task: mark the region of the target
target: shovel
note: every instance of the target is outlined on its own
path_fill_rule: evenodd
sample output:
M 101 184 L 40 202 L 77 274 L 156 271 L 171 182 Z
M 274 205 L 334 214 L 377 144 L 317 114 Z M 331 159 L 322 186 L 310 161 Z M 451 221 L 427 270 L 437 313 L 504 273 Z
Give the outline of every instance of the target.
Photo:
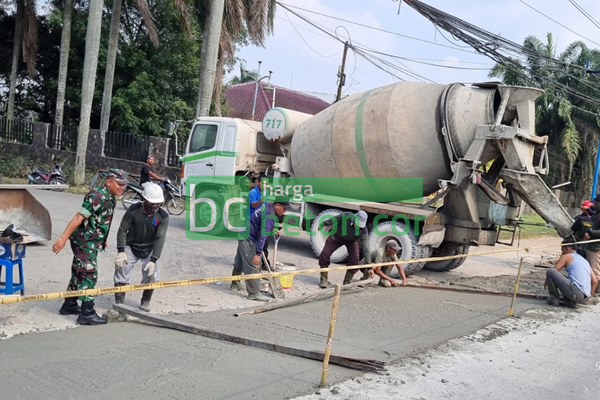
M 277 267 L 276 261 L 277 257 L 277 255 L 278 241 L 280 240 L 280 236 L 275 236 L 275 244 L 273 258 L 273 268 L 276 269 Z
M 267 278 L 275 299 L 281 299 L 285 298 L 285 294 L 281 286 L 279 279 L 275 279 L 272 277 L 268 277 L 270 278 Z M 262 253 L 262 257 L 264 261 L 266 267 L 269 273 L 273 272 L 270 267 L 268 263 L 268 261 L 264 254 L 265 253 Z

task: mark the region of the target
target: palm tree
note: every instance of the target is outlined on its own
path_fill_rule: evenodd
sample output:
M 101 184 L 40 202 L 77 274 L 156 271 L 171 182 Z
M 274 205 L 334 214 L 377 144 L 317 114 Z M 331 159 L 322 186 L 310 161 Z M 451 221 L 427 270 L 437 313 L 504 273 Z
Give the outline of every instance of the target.
M 490 70 L 489 77 L 500 77 L 506 84 L 541 88 L 545 91 L 536 101 L 536 131 L 539 136 L 548 136 L 548 147 L 551 154 L 551 170 L 548 178 L 555 182 L 573 181 L 576 193 L 583 194 L 589 190 L 593 173 L 593 165 L 597 152 L 600 108 L 558 86 L 558 84 L 566 85 L 578 92 L 597 99 L 600 94 L 600 81 L 594 82 L 594 78 L 580 69 L 573 68 L 568 65 L 585 66 L 589 59 L 593 65 L 600 66 L 600 53 L 587 47 L 584 43 L 578 41 L 571 44 L 557 56 L 552 34 L 548 33 L 546 44 L 534 36 L 530 36 L 525 39 L 523 45 L 537 54 L 560 60 L 566 64 L 560 64 L 532 55 L 527 56 L 524 64 L 515 59 L 518 66 L 513 68 L 498 64 Z M 573 174 L 577 175 L 577 179 L 573 179 Z
M 259 78 L 259 74 L 257 70 L 246 70 L 240 62 L 240 75 L 232 78 L 228 83 L 228 85 L 233 85 L 250 82 L 257 81 Z
M 59 68 L 59 72 L 57 92 L 57 98 L 55 118 L 55 125 L 62 126 L 63 121 L 66 84 L 71 36 L 71 28 L 73 9 L 73 0 L 65 0 L 63 12 L 63 26 L 61 34 L 61 46 Z M 57 131 L 60 135 L 60 130 Z
M 27 65 L 28 73 L 31 78 L 35 77 L 35 64 L 38 44 L 37 35 L 37 20 L 35 0 L 15 0 L 16 7 L 15 28 L 13 47 L 12 64 L 10 81 L 9 98 L 7 110 L 7 119 L 12 121 L 14 113 L 14 105 L 16 89 L 16 83 L 21 50 L 22 47 L 23 59 Z
M 218 58 L 213 91 L 213 103 L 216 115 L 221 116 L 221 97 L 223 85 L 224 65 L 235 55 L 235 41 L 243 32 L 246 27 L 251 42 L 256 45 L 263 46 L 267 36 L 273 33 L 276 7 L 276 0 L 225 0 L 225 6 L 218 53 Z M 204 29 L 206 25 L 208 13 L 210 9 L 210 0 L 198 0 L 197 7 L 197 15 L 200 27 Z M 204 54 L 207 43 L 204 39 L 202 45 Z M 199 94 L 198 103 L 198 109 L 200 109 L 201 98 Z

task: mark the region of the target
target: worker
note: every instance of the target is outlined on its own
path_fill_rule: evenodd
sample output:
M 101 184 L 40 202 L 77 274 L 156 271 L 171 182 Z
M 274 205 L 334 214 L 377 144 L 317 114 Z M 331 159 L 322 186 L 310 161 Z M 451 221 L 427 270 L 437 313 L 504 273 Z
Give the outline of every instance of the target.
M 116 203 L 115 196 L 121 195 L 124 191 L 128 182 L 126 173 L 122 170 L 110 168 L 105 183 L 90 190 L 84 197 L 82 206 L 70 222 L 61 236 L 57 239 L 52 248 L 53 252 L 57 254 L 64 248 L 66 241 L 70 241 L 73 257 L 71 268 L 71 278 L 66 291 L 93 289 L 97 281 L 97 260 L 98 252 L 105 250 Z M 63 315 L 79 315 L 77 323 L 84 325 L 91 325 L 106 324 L 107 320 L 97 315 L 94 306 L 94 295 L 78 296 L 82 303 L 79 308 L 76 297 L 67 297 L 59 312 Z
M 263 183 L 267 183 L 266 180 L 266 175 L 261 174 L 254 180 L 254 187 L 250 191 L 248 197 L 248 206 L 247 219 L 257 210 L 267 203 L 262 200 L 263 195 L 262 193 Z M 270 268 L 273 270 L 274 266 L 271 265 L 269 259 L 269 253 L 268 249 L 269 245 L 269 236 L 265 242 L 263 249 L 263 253 L 264 253 Z M 282 228 L 281 224 L 277 224 L 279 227 L 276 232 L 276 236 L 279 236 Z M 238 289 L 241 287 L 236 285 L 232 285 L 231 289 Z M 279 217 L 279 222 L 281 223 L 283 217 Z M 263 269 L 266 270 L 267 269 L 265 264 L 263 264 Z
M 153 180 L 157 180 L 163 182 L 167 179 L 156 175 L 153 171 L 153 167 L 152 167 L 155 162 L 153 155 L 148 155 L 146 160 L 147 164 L 141 169 L 140 176 L 140 185 L 143 186 Z
M 586 251 L 587 259 L 597 280 L 600 280 L 600 241 L 599 241 L 586 244 Z M 592 225 L 589 231 L 589 240 L 596 240 L 600 239 L 600 212 L 600 195 L 597 195 L 592 201 L 593 204 L 592 209 L 595 214 L 592 218 Z M 593 294 L 594 298 L 600 296 L 600 288 L 596 288 Z
M 262 199 L 262 182 L 264 181 L 265 175 L 261 174 L 254 180 L 254 187 L 250 190 L 249 195 L 248 205 L 249 211 L 247 214 L 248 217 L 254 213 L 254 211 L 261 207 L 265 203 Z
M 267 203 L 252 214 L 247 222 L 246 227 L 250 232 L 248 238 L 238 240 L 238 245 L 236 255 L 234 260 L 232 276 L 238 276 L 243 274 L 257 274 L 261 272 L 261 266 L 263 262 L 263 248 L 268 236 L 273 235 L 275 227 L 275 220 L 284 215 L 290 202 L 275 200 L 277 201 Z M 269 298 L 260 293 L 260 279 L 252 279 L 250 280 L 245 280 L 248 294 L 248 299 L 258 301 L 268 302 Z M 231 283 L 233 288 L 241 289 L 241 281 L 235 281 Z
M 589 262 L 577 253 L 574 245 L 575 241 L 571 238 L 567 238 L 562 241 L 561 256 L 553 268 L 547 270 L 544 286 L 548 290 L 549 296 L 547 299 L 547 303 L 554 306 L 560 306 L 560 294 L 562 294 L 567 306 L 573 308 L 577 308 L 579 303 L 583 302 L 590 297 L 598 285 L 598 281 L 595 275 L 591 270 Z M 560 271 L 565 267 L 568 277 L 565 277 Z
M 378 284 L 379 286 L 388 287 L 396 287 L 397 283 L 396 280 L 390 277 L 391 273 L 395 265 L 402 279 L 402 285 L 407 286 L 407 279 L 404 270 L 398 262 L 398 264 L 383 266 L 376 266 L 372 268 L 374 274 L 380 277 Z M 384 248 L 378 250 L 375 255 L 373 262 L 374 264 L 389 263 L 387 262 L 399 261 L 396 253 L 402 249 L 395 240 L 391 239 L 386 242 L 386 243 Z M 358 270 L 347 270 L 344 280 L 344 285 L 349 284 L 352 278 Z M 367 262 L 363 258 L 363 262 Z
M 591 229 L 592 223 L 593 214 L 592 209 L 593 204 L 590 200 L 585 200 L 581 205 L 581 211 L 583 212 L 575 217 L 575 221 L 572 226 L 571 229 L 577 242 L 589 240 L 590 238 L 589 230 Z M 586 251 L 587 244 L 580 244 L 577 251 L 582 257 L 587 258 Z
M 368 240 L 368 232 L 366 225 L 368 217 L 365 211 L 360 210 L 356 214 L 349 212 L 343 213 L 334 218 L 329 218 L 324 221 L 319 223 L 319 231 L 322 231 L 324 227 L 333 225 L 335 220 L 334 232 L 328 236 L 323 249 L 319 257 L 319 264 L 320 268 L 329 268 L 331 255 L 339 248 L 344 245 L 347 249 L 349 254 L 347 265 L 358 265 L 361 253 L 368 264 L 370 261 L 370 256 Z M 328 284 L 328 272 L 321 272 L 319 288 L 327 288 Z M 372 269 L 368 269 L 366 273 L 373 278 L 373 273 Z
M 142 194 L 144 201 L 133 205 L 128 209 L 122 219 L 117 236 L 117 247 L 118 253 L 115 263 L 114 282 L 115 286 L 130 285 L 133 268 L 137 262 L 141 260 L 142 274 L 142 284 L 157 282 L 160 278 L 158 261 L 162 253 L 169 223 L 169 215 L 160 207 L 164 200 L 163 192 L 159 185 L 150 182 L 144 189 Z M 150 311 L 150 301 L 153 293 L 153 289 L 143 290 L 140 309 L 146 312 Z M 115 293 L 115 303 L 120 304 L 124 303 L 125 293 Z

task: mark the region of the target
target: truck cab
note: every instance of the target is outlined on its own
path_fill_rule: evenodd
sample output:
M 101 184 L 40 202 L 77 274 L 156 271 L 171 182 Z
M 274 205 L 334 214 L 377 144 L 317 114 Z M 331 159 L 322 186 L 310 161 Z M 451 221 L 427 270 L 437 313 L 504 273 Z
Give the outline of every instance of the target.
M 185 183 L 188 176 L 204 176 L 207 183 L 215 182 L 209 178 L 230 176 L 251 175 L 263 172 L 274 163 L 277 157 L 282 155 L 281 150 L 278 145 L 267 140 L 261 132 L 261 122 L 245 120 L 237 118 L 209 117 L 201 117 L 194 121 L 181 159 L 182 163 L 181 185 L 183 194 L 185 191 Z

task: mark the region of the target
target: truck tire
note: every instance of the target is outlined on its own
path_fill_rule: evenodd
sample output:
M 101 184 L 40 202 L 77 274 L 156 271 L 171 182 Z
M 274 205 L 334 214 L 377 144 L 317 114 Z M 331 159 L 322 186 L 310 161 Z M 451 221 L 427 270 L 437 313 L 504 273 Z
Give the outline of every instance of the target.
M 335 217 L 343 213 L 343 211 L 336 209 L 326 209 L 317 215 L 317 216 L 313 221 L 311 225 L 311 233 L 310 240 L 311 246 L 316 256 L 319 257 L 325 245 L 325 244 L 328 237 L 318 230 L 319 221 L 323 221 L 325 220 L 324 216 L 327 215 Z M 330 261 L 332 263 L 342 263 L 347 261 L 349 256 L 348 252 L 345 246 L 340 246 L 332 255 Z
M 377 228 L 379 233 L 373 229 L 369 236 L 369 247 L 372 255 L 378 250 L 384 247 L 386 242 L 392 238 L 400 245 L 401 249 L 398 255 L 398 260 L 407 259 L 415 259 L 423 257 L 421 248 L 417 245 L 418 241 L 411 227 L 406 234 L 400 235 L 394 232 L 391 221 L 387 221 L 378 224 Z M 425 264 L 421 262 L 415 263 L 401 263 L 405 273 L 408 276 L 421 270 Z M 395 222 L 397 232 L 405 232 L 405 224 L 400 221 Z M 395 267 L 391 274 L 391 278 L 399 278 L 400 276 Z
M 444 242 L 438 248 L 433 250 L 431 257 L 437 257 L 452 256 L 462 254 L 468 254 L 470 246 L 456 243 Z M 457 268 L 464 263 L 467 257 L 453 259 L 427 262 L 424 268 L 428 270 L 439 272 L 446 272 Z

